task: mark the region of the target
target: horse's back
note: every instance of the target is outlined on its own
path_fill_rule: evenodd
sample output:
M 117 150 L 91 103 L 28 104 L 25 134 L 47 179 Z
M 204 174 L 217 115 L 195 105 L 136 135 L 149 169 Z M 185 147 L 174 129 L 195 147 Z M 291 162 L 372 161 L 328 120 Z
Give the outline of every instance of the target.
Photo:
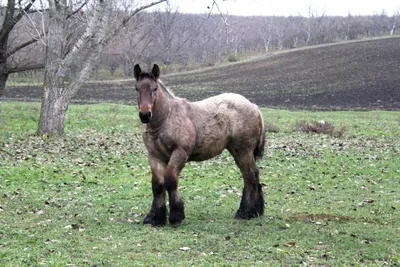
M 196 127 L 196 147 L 194 153 L 204 154 L 205 149 L 211 152 L 207 158 L 215 156 L 221 153 L 223 149 L 237 146 L 237 150 L 247 147 L 253 149 L 256 145 L 260 131 L 260 114 L 257 106 L 244 97 L 238 94 L 227 93 L 204 99 L 204 100 L 192 103 L 192 120 Z M 199 160 L 203 160 L 202 156 Z
M 205 111 L 210 111 L 215 110 L 219 113 L 224 113 L 228 115 L 231 111 L 242 113 L 240 114 L 246 115 L 249 113 L 257 113 L 258 109 L 256 105 L 252 103 L 246 98 L 240 94 L 230 93 L 225 93 L 215 96 L 199 101 L 193 103 Z
M 241 95 L 232 93 L 225 93 L 199 101 L 194 103 L 199 106 L 202 111 L 202 114 L 206 114 L 209 120 L 213 118 L 222 118 L 224 123 L 229 124 L 231 131 L 237 131 L 246 130 L 246 128 L 257 125 L 258 121 L 259 111 L 257 106 L 249 101 L 248 99 Z

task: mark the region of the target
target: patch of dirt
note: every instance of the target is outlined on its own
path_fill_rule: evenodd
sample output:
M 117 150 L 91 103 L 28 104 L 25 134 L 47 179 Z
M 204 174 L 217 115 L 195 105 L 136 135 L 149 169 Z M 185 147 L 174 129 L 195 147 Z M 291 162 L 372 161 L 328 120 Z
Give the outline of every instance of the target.
M 167 77 L 171 88 L 179 95 L 189 95 L 189 99 L 198 99 L 202 97 L 222 92 L 234 92 L 242 94 L 259 105 L 264 106 L 291 108 L 324 109 L 400 109 L 400 42 L 400 38 L 391 38 L 351 43 L 338 44 L 330 46 L 318 47 L 277 54 L 258 60 L 250 62 L 245 62 L 222 68 L 216 68 L 202 72 L 188 74 L 174 75 Z
M 383 225 L 388 223 L 383 222 L 373 219 L 365 219 L 355 218 L 350 216 L 346 216 L 334 214 L 328 214 L 324 213 L 320 214 L 300 213 L 299 213 L 292 215 L 289 219 L 293 221 L 303 221 L 306 223 L 312 223 L 319 224 L 333 221 L 336 222 L 357 222 L 361 221 L 363 222 L 375 224 L 379 224 Z
M 136 104 L 136 92 L 134 88 L 135 81 L 129 80 L 128 81 L 108 82 L 93 82 L 85 83 L 75 96 L 72 101 L 74 103 L 84 104 L 89 103 L 99 103 L 103 102 L 112 103 L 118 103 L 131 105 Z M 4 100 L 31 101 L 40 101 L 42 87 L 38 85 L 24 85 L 20 86 L 6 86 L 5 95 L 0 99 Z
M 233 92 L 241 94 L 260 106 L 311 109 L 377 109 L 400 110 L 400 38 L 388 38 L 301 49 L 273 54 L 257 60 L 245 61 L 216 68 L 210 68 L 199 71 L 162 76 L 163 81 L 179 96 L 192 101 L 198 100 L 225 92 Z M 73 99 L 74 103 L 108 102 L 130 104 L 136 104 L 136 93 L 134 89 L 135 81 L 129 81 L 106 83 L 86 83 Z M 5 95 L 0 99 L 7 100 L 40 100 L 41 86 L 10 86 L 5 89 Z

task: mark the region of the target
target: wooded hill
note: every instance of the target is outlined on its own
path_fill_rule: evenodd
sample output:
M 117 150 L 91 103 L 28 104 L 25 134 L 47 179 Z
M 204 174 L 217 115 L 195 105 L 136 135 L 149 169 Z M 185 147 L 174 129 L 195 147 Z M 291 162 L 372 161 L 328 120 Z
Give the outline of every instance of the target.
M 344 17 L 336 16 L 330 16 L 310 10 L 307 16 L 265 16 L 244 17 L 238 16 L 199 14 L 182 14 L 170 6 L 159 11 L 140 13 L 135 19 L 128 22 L 124 28 L 101 53 L 99 65 L 113 75 L 118 69 L 122 69 L 125 75 L 132 77 L 134 64 L 139 63 L 150 64 L 157 61 L 167 72 L 192 69 L 200 67 L 212 66 L 228 60 L 232 62 L 237 60 L 243 55 L 266 53 L 279 51 L 307 46 L 376 37 L 400 35 L 400 12 L 392 13 L 383 11 L 379 14 L 367 16 L 357 16 L 350 14 Z M 43 22 L 43 17 L 39 14 L 32 14 L 29 20 L 22 20 L 12 32 L 9 43 L 10 51 L 36 34 Z M 17 53 L 9 60 L 10 68 L 23 69 L 28 66 L 44 64 L 44 48 L 41 41 Z M 82 35 L 82 31 L 85 27 L 85 19 L 76 19 L 69 22 L 68 37 L 63 44 L 68 50 L 71 45 L 72 41 Z M 121 11 L 114 10 L 111 17 L 111 24 L 116 23 L 127 14 Z M 32 27 L 31 22 L 35 22 L 36 27 Z

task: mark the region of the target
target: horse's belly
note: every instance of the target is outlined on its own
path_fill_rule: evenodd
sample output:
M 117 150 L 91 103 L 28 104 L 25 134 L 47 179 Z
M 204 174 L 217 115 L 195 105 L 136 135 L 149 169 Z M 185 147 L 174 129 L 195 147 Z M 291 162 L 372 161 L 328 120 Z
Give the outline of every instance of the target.
M 190 158 L 189 157 L 189 161 L 204 161 L 212 158 L 217 156 L 222 153 L 222 151 L 218 153 L 196 154 L 192 154 Z
M 191 156 L 189 158 L 190 161 L 202 161 L 210 159 L 221 154 L 226 147 L 226 142 L 223 141 L 225 140 L 219 140 L 215 142 L 203 143 L 197 144 L 194 149 Z

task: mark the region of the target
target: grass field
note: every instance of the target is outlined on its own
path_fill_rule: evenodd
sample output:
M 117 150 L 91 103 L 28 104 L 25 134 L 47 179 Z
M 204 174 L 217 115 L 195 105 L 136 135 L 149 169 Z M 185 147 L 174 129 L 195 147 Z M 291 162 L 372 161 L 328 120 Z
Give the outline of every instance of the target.
M 143 225 L 142 221 L 150 206 L 152 199 L 149 168 L 140 135 L 141 128 L 135 107 L 109 104 L 89 105 L 70 105 L 67 116 L 66 135 L 61 138 L 45 139 L 35 136 L 39 111 L 39 103 L 1 102 L 0 110 L 0 266 L 34 266 L 39 265 L 62 266 L 254 266 L 280 265 L 289 266 L 305 265 L 314 266 L 396 266 L 400 264 L 400 112 L 390 111 L 348 112 L 309 112 L 261 109 L 266 122 L 279 128 L 279 133 L 267 133 L 268 145 L 264 159 L 259 162 L 266 203 L 265 215 L 249 221 L 234 220 L 233 215 L 239 205 L 242 183 L 239 173 L 228 153 L 204 163 L 188 163 L 181 176 L 180 189 L 186 204 L 186 219 L 180 227 L 155 228 Z M 334 134 L 309 134 L 296 131 L 296 125 L 300 120 L 329 122 L 336 126 Z

